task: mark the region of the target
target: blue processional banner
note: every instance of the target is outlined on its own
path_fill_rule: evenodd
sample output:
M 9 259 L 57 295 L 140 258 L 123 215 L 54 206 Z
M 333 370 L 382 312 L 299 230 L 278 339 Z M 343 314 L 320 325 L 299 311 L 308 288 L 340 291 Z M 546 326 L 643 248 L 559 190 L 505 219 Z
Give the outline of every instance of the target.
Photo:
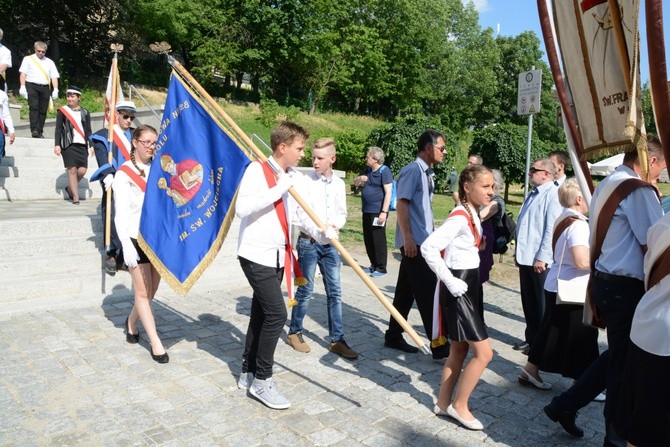
M 225 238 L 234 216 L 234 202 L 239 184 L 250 159 L 248 155 L 211 115 L 204 106 L 201 100 L 174 71 L 170 82 L 155 153 L 148 179 L 140 226 L 139 243 L 163 278 L 178 294 L 185 295 L 216 256 Z

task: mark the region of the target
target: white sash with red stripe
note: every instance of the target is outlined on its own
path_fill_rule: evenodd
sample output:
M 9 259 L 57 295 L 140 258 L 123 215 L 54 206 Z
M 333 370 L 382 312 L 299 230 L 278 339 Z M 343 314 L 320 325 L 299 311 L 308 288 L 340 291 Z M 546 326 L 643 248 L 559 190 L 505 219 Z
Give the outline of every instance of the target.
M 118 124 L 115 124 L 113 130 L 113 140 L 116 145 L 126 161 L 131 159 L 130 158 L 131 144 L 125 133 Z
M 74 114 L 72 109 L 67 106 L 63 106 L 58 109 L 68 120 L 72 125 L 75 131 L 81 135 L 82 139 L 86 142 L 86 137 L 83 131 L 81 125 L 82 127 L 81 121 L 76 118 Z

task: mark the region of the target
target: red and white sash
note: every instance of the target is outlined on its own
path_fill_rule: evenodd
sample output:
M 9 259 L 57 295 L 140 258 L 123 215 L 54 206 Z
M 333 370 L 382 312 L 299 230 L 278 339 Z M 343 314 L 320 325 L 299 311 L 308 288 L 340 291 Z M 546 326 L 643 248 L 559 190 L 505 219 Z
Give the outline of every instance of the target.
M 126 161 L 130 160 L 131 143 L 123 131 L 118 124 L 115 124 L 113 128 L 113 141 L 116 145 L 123 156 L 124 160 Z
M 274 202 L 274 207 L 286 239 L 284 265 L 287 291 L 288 295 L 288 306 L 291 307 L 296 304 L 293 292 L 293 283 L 294 277 L 296 285 L 305 285 L 306 281 L 302 274 L 298 261 L 294 255 L 290 240 L 290 234 L 288 221 L 286 207 L 282 198 Z M 275 174 L 267 161 L 261 163 L 267 183 L 270 188 L 276 186 L 276 178 Z
M 142 192 L 146 192 L 146 188 L 147 184 L 145 180 L 127 164 L 123 164 L 119 169 L 119 170 L 124 172 L 142 191 Z
M 440 305 L 440 288 L 442 283 L 438 278 L 434 294 L 433 309 L 432 335 L 431 346 L 434 348 L 446 344 L 447 340 L 447 334 L 444 333 L 442 321 L 444 317 L 442 313 L 442 308 Z M 475 245 L 479 248 L 481 244 L 481 237 L 474 225 L 467 212 L 461 209 L 458 209 L 453 211 L 449 214 L 448 219 L 454 216 L 460 215 L 465 217 L 475 240 Z M 444 259 L 447 250 L 440 250 L 441 257 Z
M 58 109 L 66 118 L 72 125 L 75 131 L 81 135 L 82 139 L 86 142 L 86 137 L 81 127 L 81 123 L 75 116 L 72 110 L 67 106 L 63 106 Z

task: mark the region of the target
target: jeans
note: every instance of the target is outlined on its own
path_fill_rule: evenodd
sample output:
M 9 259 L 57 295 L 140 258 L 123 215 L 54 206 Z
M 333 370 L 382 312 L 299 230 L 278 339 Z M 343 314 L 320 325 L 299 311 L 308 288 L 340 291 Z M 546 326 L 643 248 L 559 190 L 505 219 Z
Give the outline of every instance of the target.
M 268 267 L 239 257 L 241 267 L 253 290 L 252 303 L 243 356 L 243 372 L 252 372 L 256 378 L 263 380 L 272 377 L 272 371 L 275 349 L 287 317 L 287 313 L 281 289 L 281 283 L 284 269 L 279 267 Z
M 611 421 L 616 417 L 620 392 L 622 385 L 623 373 L 627 351 L 630 341 L 630 333 L 634 312 L 645 291 L 643 281 L 629 278 L 625 282 L 606 280 L 596 276 L 593 280 L 593 300 L 598 309 L 602 313 L 605 320 L 610 357 L 607 368 L 606 385 L 607 392 L 604 412 L 606 421 Z
M 295 296 L 297 303 L 292 309 L 289 334 L 299 333 L 303 331 L 303 321 L 307 312 L 308 302 L 311 299 L 314 287 L 314 278 L 317 264 L 322 275 L 324 287 L 326 292 L 327 300 L 329 335 L 332 343 L 342 340 L 344 336 L 342 317 L 342 301 L 340 279 L 340 266 L 341 262 L 339 253 L 332 244 L 322 245 L 304 237 L 299 237 L 297 247 L 300 267 L 307 284 L 298 287 Z

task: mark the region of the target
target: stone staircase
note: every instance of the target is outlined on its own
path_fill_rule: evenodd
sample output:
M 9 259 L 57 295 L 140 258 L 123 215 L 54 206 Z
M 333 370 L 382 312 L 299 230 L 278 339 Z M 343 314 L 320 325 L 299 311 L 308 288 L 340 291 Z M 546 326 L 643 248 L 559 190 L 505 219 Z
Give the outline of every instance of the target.
M 113 277 L 105 274 L 103 267 L 104 253 L 100 210 L 101 188 L 98 182 L 81 181 L 80 188 L 81 205 L 74 205 L 65 198 L 66 175 L 61 158 L 53 155 L 53 140 L 16 137 L 16 142 L 7 148 L 7 155 L 0 164 L 0 283 L 0 312 L 9 313 L 32 309 L 36 310 L 64 305 L 89 304 L 113 295 L 123 299 L 132 297 L 132 282 L 127 272 L 119 272 Z M 239 287 L 240 281 L 245 281 L 235 255 L 239 222 L 235 220 L 218 256 L 193 288 L 191 292 L 209 294 L 214 290 L 231 287 Z M 166 284 L 162 283 L 158 294 L 174 294 Z M 90 158 L 89 175 L 97 169 L 96 161 Z

